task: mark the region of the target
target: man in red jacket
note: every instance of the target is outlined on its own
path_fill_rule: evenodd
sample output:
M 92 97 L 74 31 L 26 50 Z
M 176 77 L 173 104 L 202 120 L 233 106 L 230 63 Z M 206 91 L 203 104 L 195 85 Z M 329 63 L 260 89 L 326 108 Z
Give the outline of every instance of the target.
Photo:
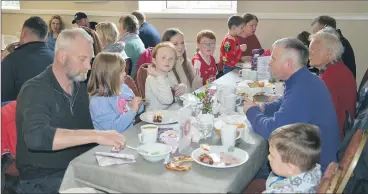
M 337 113 L 340 130 L 340 135 L 342 139 L 344 135 L 343 128 L 346 115 L 346 111 L 348 111 L 352 119 L 355 118 L 356 100 L 356 93 L 357 89 L 355 80 L 353 75 L 345 65 L 341 58 L 344 51 L 344 48 L 338 37 L 338 33 L 332 29 L 327 29 L 314 34 L 310 37 L 311 41 L 309 49 L 310 64 L 320 70 L 320 76 L 327 86 L 329 90 Z

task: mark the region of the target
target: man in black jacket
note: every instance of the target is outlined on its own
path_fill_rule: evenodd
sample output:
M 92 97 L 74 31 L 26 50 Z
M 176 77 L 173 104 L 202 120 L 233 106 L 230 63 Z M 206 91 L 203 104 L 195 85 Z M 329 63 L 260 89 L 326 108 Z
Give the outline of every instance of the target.
M 58 191 L 69 162 L 79 155 L 87 151 L 97 144 L 112 146 L 118 149 L 123 149 L 125 145 L 125 139 L 123 135 L 114 130 L 110 131 L 100 131 L 94 130 L 89 111 L 89 97 L 87 91 L 87 84 L 83 82 L 87 77 L 87 73 L 90 68 L 90 61 L 93 55 L 93 40 L 82 28 L 67 29 L 59 34 L 55 47 L 55 56 L 54 63 L 46 68 L 42 73 L 26 82 L 23 86 L 17 98 L 16 115 L 17 140 L 16 155 L 16 165 L 20 173 L 19 193 L 57 193 Z
M 42 18 L 35 16 L 36 17 L 31 17 L 24 22 L 21 33 L 20 40 L 20 46 L 16 48 L 13 52 L 4 58 L 1 65 L 1 101 L 4 102 L 8 101 L 15 100 L 23 84 L 28 80 L 32 78 L 40 73 L 46 69 L 53 61 L 53 52 L 46 46 L 45 39 L 47 35 L 48 26 Z
M 334 28 L 339 33 L 341 42 L 344 47 L 344 52 L 342 56 L 342 60 L 343 60 L 345 65 L 350 69 L 354 76 L 355 79 L 356 77 L 356 67 L 354 51 L 349 42 L 342 34 L 340 29 L 336 29 L 336 20 L 333 18 L 329 16 L 324 15 L 316 18 L 312 21 L 312 23 L 313 33 L 317 33 L 320 30 L 328 26 Z

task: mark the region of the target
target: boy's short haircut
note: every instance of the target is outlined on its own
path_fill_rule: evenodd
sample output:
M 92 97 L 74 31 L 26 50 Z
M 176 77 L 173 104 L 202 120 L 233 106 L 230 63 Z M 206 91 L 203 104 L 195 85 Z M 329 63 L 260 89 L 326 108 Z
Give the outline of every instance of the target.
M 204 37 L 209 39 L 216 40 L 216 37 L 213 31 L 209 30 L 204 30 L 200 31 L 197 35 L 197 43 L 199 44 L 202 38 L 204 38 Z
M 319 162 L 321 149 L 321 141 L 319 133 L 319 129 L 317 126 L 308 124 L 300 123 L 281 126 L 271 133 L 269 140 L 269 144 L 275 148 L 281 156 L 282 162 L 286 163 L 290 163 L 295 165 L 299 167 L 302 172 L 305 172 L 312 169 Z
M 232 26 L 236 26 L 237 27 L 243 24 L 245 24 L 245 21 L 243 17 L 236 15 L 232 15 L 234 16 L 230 16 L 227 23 L 228 23 L 228 27 L 230 30 Z

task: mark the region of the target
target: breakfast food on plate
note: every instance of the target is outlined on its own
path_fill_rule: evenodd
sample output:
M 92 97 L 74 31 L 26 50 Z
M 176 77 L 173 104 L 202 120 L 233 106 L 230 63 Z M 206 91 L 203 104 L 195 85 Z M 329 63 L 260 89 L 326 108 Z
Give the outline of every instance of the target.
M 161 123 L 163 119 L 163 115 L 162 117 L 161 113 L 157 113 L 154 115 L 153 122 L 157 123 Z
M 199 157 L 199 160 L 204 163 L 211 165 L 213 165 L 214 162 L 211 156 L 205 153 L 203 155 L 202 153 Z
M 252 82 L 249 82 L 248 85 L 250 88 L 264 87 L 265 85 L 266 84 L 262 81 L 256 81 Z
M 201 149 L 207 152 L 209 152 L 211 149 L 209 145 L 205 144 L 201 144 L 200 147 Z
M 191 169 L 191 165 L 189 164 L 182 164 L 185 162 L 192 162 L 193 160 L 191 156 L 180 156 L 176 157 L 173 157 L 172 161 L 166 164 L 165 167 L 170 170 L 175 171 L 187 171 Z
M 225 152 L 220 152 L 220 162 L 225 164 L 225 166 L 235 165 L 240 163 L 241 162 L 240 159 L 237 158 L 231 155 L 227 154 L 223 153 Z

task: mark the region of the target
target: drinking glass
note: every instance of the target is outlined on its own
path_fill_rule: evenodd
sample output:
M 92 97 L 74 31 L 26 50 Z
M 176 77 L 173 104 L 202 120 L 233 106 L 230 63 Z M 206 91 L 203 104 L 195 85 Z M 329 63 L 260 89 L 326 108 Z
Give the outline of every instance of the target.
M 205 140 L 208 139 L 206 138 L 211 136 L 214 124 L 214 116 L 211 114 L 202 114 L 201 116 L 200 114 L 198 121 L 199 121 L 200 133 L 201 139 L 204 138 Z

